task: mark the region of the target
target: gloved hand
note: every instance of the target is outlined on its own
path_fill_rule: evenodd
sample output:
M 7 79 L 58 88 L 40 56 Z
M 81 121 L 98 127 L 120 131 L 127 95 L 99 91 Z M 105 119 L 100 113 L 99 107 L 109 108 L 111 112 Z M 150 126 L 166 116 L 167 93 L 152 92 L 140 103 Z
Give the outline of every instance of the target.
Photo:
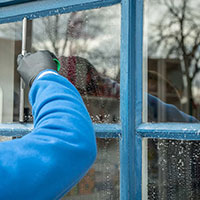
M 37 52 L 32 54 L 30 53 L 26 53 L 24 56 L 20 54 L 19 56 L 18 54 L 18 58 L 17 60 L 18 66 L 17 70 L 23 79 L 26 84 L 27 85 L 31 87 L 32 84 L 37 75 L 42 71 L 48 69 L 52 69 L 57 71 L 57 61 L 56 61 L 52 59 L 56 59 L 57 60 L 56 56 L 52 53 L 48 51 L 39 51 Z

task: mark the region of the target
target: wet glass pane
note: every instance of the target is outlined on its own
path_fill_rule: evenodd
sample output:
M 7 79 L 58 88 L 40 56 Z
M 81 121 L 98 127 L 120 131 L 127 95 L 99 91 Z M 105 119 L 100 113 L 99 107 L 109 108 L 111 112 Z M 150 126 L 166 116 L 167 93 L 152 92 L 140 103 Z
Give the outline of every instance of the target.
M 113 200 L 119 200 L 119 143 L 117 139 L 97 139 L 98 149 L 98 154 L 97 159 L 95 163 L 84 178 L 80 181 L 80 183 L 73 188 L 66 196 L 62 198 L 63 200 L 67 199 L 74 200 L 101 200 L 103 199 L 108 200 L 106 199 Z
M 148 121 L 153 122 L 199 122 L 200 115 L 200 78 L 200 55 L 199 51 L 200 43 L 200 21 L 199 12 L 200 0 L 178 0 L 174 1 L 170 0 L 147 0 L 145 6 L 147 11 L 145 14 L 145 20 L 147 23 L 147 30 L 144 36 L 148 41 L 148 103 Z
M 19 76 L 17 72 L 16 71 L 16 59 L 18 54 L 21 53 L 21 23 L 9 23 L 11 24 L 6 24 L 0 25 L 0 72 L 1 70 L 0 77 L 0 123 L 18 121 L 19 109 Z
M 69 192 L 61 200 L 100 200 L 104 199 L 115 200 L 119 200 L 119 169 L 120 165 L 119 150 L 119 139 L 97 139 L 98 153 L 97 158 L 95 162 L 84 178 Z M 13 139 L 19 139 L 14 137 L 8 137 L 0 136 L 0 142 L 7 141 Z
M 174 140 L 148 139 L 148 199 L 151 200 L 163 199 L 164 200 L 175 200 L 179 199 L 184 200 L 195 199 L 193 200 L 199 199 L 200 193 L 200 141 L 182 141 Z
M 93 122 L 100 123 L 119 123 L 119 97 L 120 57 L 120 5 L 116 5 L 110 7 L 71 13 L 43 18 L 32 20 L 32 31 L 29 32 L 32 47 L 28 50 L 34 52 L 37 50 L 51 50 L 58 58 L 60 60 L 61 66 L 59 73 L 66 77 L 74 84 L 81 94 L 91 115 Z

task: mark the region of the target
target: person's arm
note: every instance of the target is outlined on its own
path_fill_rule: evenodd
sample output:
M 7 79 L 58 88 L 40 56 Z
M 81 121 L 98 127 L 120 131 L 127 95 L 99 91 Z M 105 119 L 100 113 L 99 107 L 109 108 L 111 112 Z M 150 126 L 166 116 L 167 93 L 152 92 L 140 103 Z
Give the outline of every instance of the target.
M 171 104 L 168 104 L 162 101 L 158 98 L 149 94 L 148 95 L 148 116 L 151 123 L 151 121 L 158 122 L 182 122 L 195 123 L 199 123 L 199 122 L 196 118 L 185 113 L 180 110 L 175 106 Z M 162 112 L 162 119 L 159 119 L 158 114 L 158 112 Z
M 39 200 L 50 199 L 58 199 L 73 187 L 85 174 L 93 163 L 96 157 L 96 140 L 91 120 L 83 102 L 79 94 L 73 85 L 66 79 L 53 70 L 43 71 L 38 75 L 31 88 L 29 96 L 33 111 L 34 123 L 34 130 L 29 134 L 20 139 L 0 143 L 0 199 L 18 199 L 22 200 L 33 199 Z

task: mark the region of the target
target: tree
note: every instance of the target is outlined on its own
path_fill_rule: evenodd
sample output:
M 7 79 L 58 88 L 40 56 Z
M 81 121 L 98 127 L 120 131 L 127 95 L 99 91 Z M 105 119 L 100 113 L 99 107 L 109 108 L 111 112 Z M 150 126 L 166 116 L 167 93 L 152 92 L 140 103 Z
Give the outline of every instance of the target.
M 150 25 L 149 39 L 150 37 L 149 48 L 150 56 L 155 56 L 162 52 L 162 55 L 166 58 L 174 58 L 179 59 L 182 67 L 182 74 L 186 79 L 187 84 L 186 84 L 185 88 L 187 92 L 188 100 L 189 104 L 193 105 L 194 100 L 192 96 L 192 84 L 195 77 L 200 70 L 200 22 L 200 18 L 198 2 L 191 0 L 176 0 L 178 1 L 170 0 L 151 0 L 152 5 L 156 7 L 158 4 L 160 9 L 159 16 L 159 20 L 155 21 L 157 22 Z M 189 109 L 189 114 L 193 115 L 192 114 L 193 107 L 192 109 L 191 105 Z
M 120 37 L 120 17 L 119 12 L 115 12 L 120 10 L 119 5 L 118 7 L 114 6 L 114 7 L 105 8 L 83 11 L 77 12 L 61 15 L 48 17 L 34 20 L 33 25 L 33 46 L 35 50 L 42 49 L 48 49 L 54 52 L 57 56 L 66 55 L 64 56 L 78 55 L 83 57 L 89 60 L 98 70 L 98 71 L 105 72 L 106 75 L 115 74 L 113 77 L 117 76 L 119 69 L 120 47 L 119 49 Z
M 97 9 L 70 13 L 42 18 L 34 19 L 28 34 L 28 41 L 32 47 L 28 49 L 34 51 L 43 49 L 47 49 L 53 52 L 58 56 L 62 55 L 67 56 L 76 55 L 84 57 L 90 61 L 99 71 L 103 72 L 107 75 L 111 75 L 112 78 L 116 77 L 119 70 L 120 46 L 120 5 L 115 5 L 115 6 Z M 21 40 L 22 22 L 7 24 L 0 26 L 0 36 L 14 40 Z
M 36 49 L 41 48 L 48 49 L 52 51 L 58 56 L 66 54 L 66 50 L 67 51 L 69 55 L 73 54 L 72 44 L 74 40 L 80 37 L 83 37 L 84 34 L 83 29 L 85 22 L 85 16 L 83 12 L 75 12 L 65 15 L 60 15 L 52 16 L 35 20 L 33 24 L 33 48 Z M 34 27 L 39 27 L 38 29 Z

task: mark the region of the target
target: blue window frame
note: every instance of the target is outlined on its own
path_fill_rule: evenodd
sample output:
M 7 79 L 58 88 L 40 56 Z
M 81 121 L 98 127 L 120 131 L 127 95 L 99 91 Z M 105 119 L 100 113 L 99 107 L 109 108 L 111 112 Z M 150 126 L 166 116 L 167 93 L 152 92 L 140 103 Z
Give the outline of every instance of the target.
M 142 142 L 143 138 L 163 138 L 170 139 L 193 140 L 199 140 L 200 136 L 199 137 L 200 124 L 162 123 L 156 124 L 142 123 L 143 91 L 143 7 L 143 0 L 75 0 L 71 1 L 67 0 L 57 1 L 51 0 L 24 1 L 11 0 L 9 1 L 0 1 L 0 24 L 5 23 L 18 21 L 22 21 L 24 17 L 31 19 L 52 15 L 89 9 L 108 6 L 121 3 L 121 52 L 120 65 L 121 69 L 120 80 L 120 87 L 122 88 L 120 92 L 120 108 L 121 124 L 117 125 L 107 124 L 94 124 L 97 138 L 120 138 L 120 199 L 125 200 L 142 199 L 142 187 L 143 183 L 142 172 Z M 22 136 L 31 131 L 33 125 L 23 124 L 0 124 L 0 136 Z
M 17 4 L 21 3 L 28 2 L 28 0 L 1 0 L 0 3 L 0 5 L 1 7 L 6 6 Z
M 141 199 L 142 179 L 142 138 L 140 134 L 136 134 L 137 128 L 142 123 L 142 47 L 143 1 L 121 0 L 77 0 L 69 1 L 70 0 L 57 1 L 51 0 L 47 1 L 41 0 L 39 1 L 30 1 L 26 3 L 18 1 L 7 1 L 7 5 L 0 2 L 1 9 L 0 7 L 0 24 L 5 23 L 18 21 L 22 21 L 24 17 L 31 19 L 52 15 L 76 11 L 108 6 L 115 4 L 121 3 L 122 26 L 121 29 L 121 58 L 120 62 L 121 68 L 121 73 L 120 77 L 121 81 L 120 102 L 120 106 L 121 124 L 117 125 L 107 124 L 94 124 L 97 138 L 120 138 L 120 200 L 137 199 Z M 32 126 L 27 124 L 0 124 L 0 135 L 5 136 L 22 136 L 31 131 Z

